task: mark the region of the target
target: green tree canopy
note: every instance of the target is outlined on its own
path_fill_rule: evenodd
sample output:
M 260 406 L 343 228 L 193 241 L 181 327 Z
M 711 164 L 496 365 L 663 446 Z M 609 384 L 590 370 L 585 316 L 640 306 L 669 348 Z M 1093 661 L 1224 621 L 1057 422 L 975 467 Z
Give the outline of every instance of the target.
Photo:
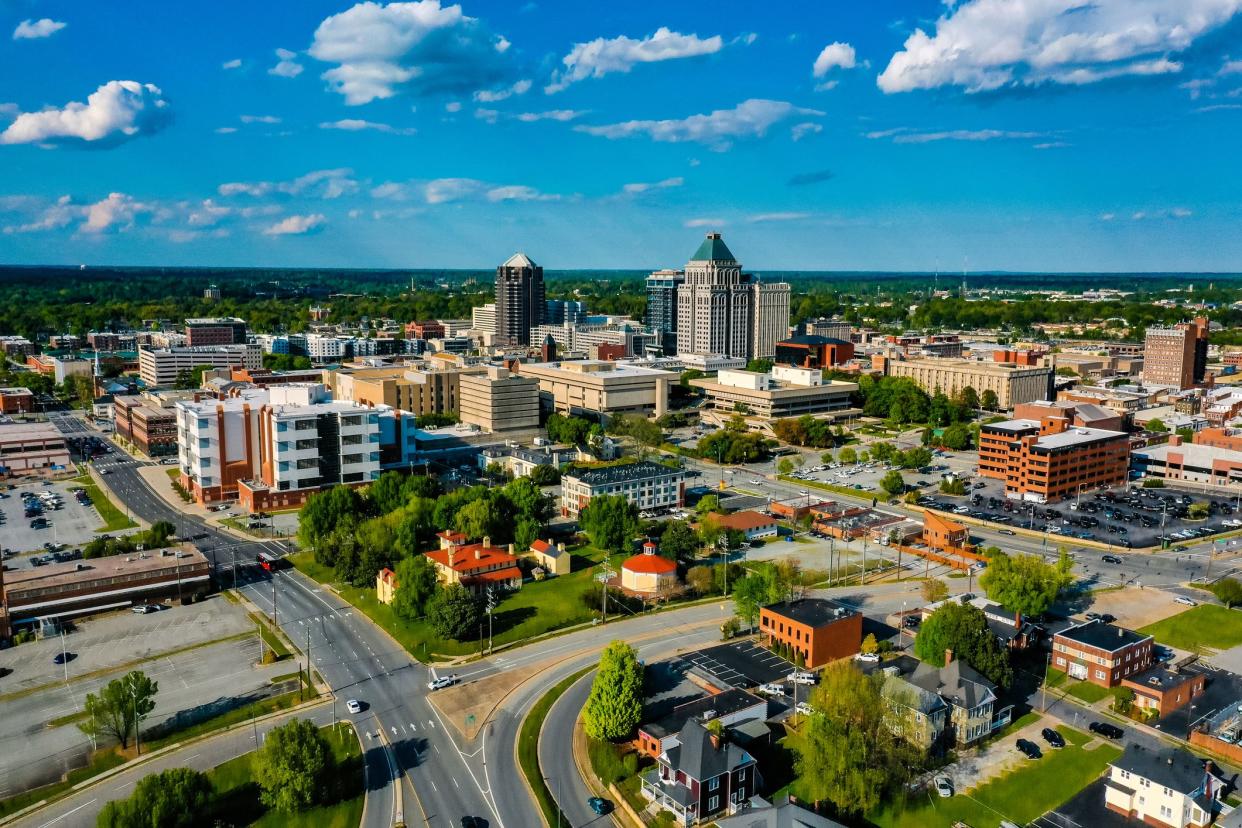
M 1046 611 L 1062 590 L 1072 583 L 1072 560 L 1063 552 L 1057 564 L 1049 564 L 1039 555 L 1007 555 L 1001 551 L 989 558 L 988 565 L 979 582 L 989 598 L 1001 604 L 1024 617 L 1037 616 Z
M 660 539 L 659 550 L 662 556 L 672 559 L 688 559 L 694 557 L 701 544 L 700 536 L 687 522 L 679 520 L 667 521 L 663 534 Z
M 642 709 L 643 668 L 633 647 L 622 641 L 612 641 L 601 653 L 595 679 L 583 713 L 583 722 L 587 735 L 596 740 L 618 741 L 631 735 L 639 723 Z
M 1227 607 L 1231 607 L 1242 604 L 1242 584 L 1237 579 L 1231 578 L 1223 578 L 1215 583 L 1212 587 L 1213 594 Z
M 483 601 L 459 584 L 453 584 L 440 588 L 428 601 L 425 608 L 427 617 L 436 633 L 444 638 L 460 641 L 477 634 L 484 611 Z
M 128 798 L 106 802 L 97 819 L 98 828 L 188 828 L 197 824 L 212 802 L 213 794 L 212 784 L 206 774 L 187 768 L 173 768 L 140 778 Z
M 905 482 L 900 472 L 895 469 L 886 473 L 879 482 L 880 488 L 890 496 L 895 496 L 904 491 L 905 486 Z
M 921 625 L 915 640 L 915 654 L 919 659 L 939 667 L 945 666 L 946 651 L 952 651 L 954 658 L 960 658 L 991 681 L 1005 688 L 1011 683 L 1012 675 L 1008 654 L 988 627 L 986 617 L 980 609 L 971 605 L 951 602 L 940 606 Z
M 283 813 L 292 813 L 306 809 L 320 801 L 322 792 L 329 788 L 328 781 L 334 769 L 334 762 L 330 746 L 319 728 L 308 720 L 296 719 L 271 730 L 254 760 L 255 775 L 259 783 L 261 801 L 270 808 Z
M 611 552 L 627 551 L 638 530 L 638 508 L 622 495 L 599 495 L 592 498 L 579 515 L 579 524 L 596 547 Z
M 155 697 L 159 689 L 158 682 L 153 681 L 141 671 L 132 671 L 119 678 L 111 681 L 96 693 L 87 693 L 84 703 L 85 720 L 77 725 L 85 734 L 97 740 L 102 737 L 114 738 L 124 750 L 155 706 Z
M 549 416 L 545 425 L 549 439 L 556 443 L 562 443 L 570 445 L 584 445 L 587 441 L 591 423 L 583 418 L 567 416 L 553 413 Z
M 434 566 L 425 555 L 415 554 L 397 561 L 395 571 L 397 586 L 393 599 L 392 607 L 395 614 L 407 620 L 420 617 L 425 614 L 427 605 L 438 589 L 437 574 Z

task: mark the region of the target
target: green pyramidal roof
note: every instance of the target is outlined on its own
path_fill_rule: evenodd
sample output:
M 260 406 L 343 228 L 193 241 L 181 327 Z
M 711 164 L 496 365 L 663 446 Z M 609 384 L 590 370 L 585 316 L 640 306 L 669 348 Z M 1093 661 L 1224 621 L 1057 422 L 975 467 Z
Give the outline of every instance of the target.
M 719 233 L 709 233 L 689 261 L 737 261 L 723 241 Z

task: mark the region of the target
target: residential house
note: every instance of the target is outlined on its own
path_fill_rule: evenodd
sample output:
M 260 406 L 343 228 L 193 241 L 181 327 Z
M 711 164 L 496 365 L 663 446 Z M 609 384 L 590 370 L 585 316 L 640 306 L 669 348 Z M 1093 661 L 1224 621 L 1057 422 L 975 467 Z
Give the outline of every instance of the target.
M 698 719 L 690 719 L 681 730 L 678 744 L 658 756 L 658 766 L 643 777 L 642 792 L 646 797 L 673 814 L 677 824 L 687 826 L 709 822 L 717 815 L 732 815 L 747 803 L 758 787 L 758 772 L 756 760 L 743 748 L 710 731 Z
M 768 701 L 744 690 L 731 688 L 721 692 L 702 696 L 676 706 L 667 715 L 639 725 L 637 742 L 639 750 L 653 758 L 657 758 L 679 744 L 680 734 L 689 721 L 698 719 L 718 721 L 726 728 L 753 721 L 764 722 L 768 715 Z
M 951 729 L 949 737 L 958 747 L 974 744 L 992 732 L 994 725 L 994 707 L 997 699 L 995 685 L 963 661 L 954 659 L 952 652 L 947 651 L 945 666 L 940 668 L 921 662 L 906 679 L 913 685 L 937 694 L 949 705 L 948 724 Z
M 533 561 L 549 575 L 565 575 L 571 572 L 571 555 L 566 551 L 564 543 L 554 543 L 538 539 L 531 544 L 525 557 Z
M 481 543 L 468 543 L 465 534 L 446 530 L 439 533 L 440 549 L 425 554 L 436 568 L 441 585 L 459 584 L 478 595 L 491 588 L 520 590 L 522 583 L 522 576 L 517 557 L 513 554 L 511 544 L 509 551 L 492 546 L 490 538 L 486 536 Z
M 890 730 L 911 744 L 925 751 L 929 751 L 940 745 L 949 724 L 950 706 L 938 693 L 911 682 L 908 676 L 903 676 L 900 667 L 885 667 L 882 694 L 889 706 L 887 723 Z
M 1095 620 L 1073 626 L 1055 634 L 1053 640 L 1052 666 L 1073 678 L 1090 682 L 1106 688 L 1115 687 L 1128 677 L 1144 672 L 1152 665 L 1153 637 Z
M 745 510 L 726 515 L 717 515 L 712 518 L 721 528 L 741 531 L 748 542 L 765 537 L 774 537 L 778 535 L 778 525 L 775 519 L 755 511 Z
M 1178 748 L 1151 749 L 1131 743 L 1111 766 L 1105 785 L 1105 804 L 1107 808 L 1137 822 L 1168 828 L 1201 828 L 1210 824 L 1221 807 L 1220 802 L 1226 783 L 1216 772 L 1214 765 Z
M 1146 671 L 1124 678 L 1121 685 L 1132 689 L 1135 695 L 1134 705 L 1141 710 L 1147 711 L 1154 710 L 1161 716 L 1185 706 L 1205 691 L 1206 673 L 1185 671 L 1175 667 L 1157 665 Z
M 734 816 L 722 818 L 715 820 L 716 828 L 846 828 L 843 824 L 819 815 L 793 802 L 788 802 L 778 805 L 768 803 L 759 797 L 753 797 L 746 811 Z
M 394 600 L 397 583 L 395 572 L 386 567 L 378 571 L 376 583 L 377 600 L 382 604 L 391 604 Z

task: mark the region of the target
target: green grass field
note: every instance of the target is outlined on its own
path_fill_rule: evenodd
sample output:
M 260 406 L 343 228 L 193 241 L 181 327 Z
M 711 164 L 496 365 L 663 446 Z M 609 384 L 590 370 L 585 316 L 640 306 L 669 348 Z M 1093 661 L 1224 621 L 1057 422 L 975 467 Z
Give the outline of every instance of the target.
M 351 727 L 341 724 L 335 730 L 325 729 L 339 767 L 333 776 L 335 790 L 327 793 L 335 801 L 299 813 L 285 814 L 269 811 L 260 800 L 253 764 L 254 754 L 245 754 L 221 765 L 210 772 L 209 776 L 216 790 L 217 800 L 213 807 L 216 824 L 262 828 L 357 828 L 361 820 L 364 798 L 363 764 L 360 745 Z
M 1043 744 L 1044 756 L 1038 760 L 1025 762 L 1012 771 L 973 790 L 957 793 L 951 798 L 941 799 L 932 792 L 909 802 L 903 812 L 887 808 L 871 816 L 870 820 L 879 828 L 948 828 L 959 820 L 975 828 L 997 828 L 1003 818 L 1024 825 L 1065 802 L 1098 777 L 1122 751 L 1113 745 L 1097 743 L 1090 751 L 1083 747 L 1091 738 L 1080 731 L 1063 726 L 1058 729 L 1068 742 L 1064 749 L 1054 750 Z
M 494 611 L 494 645 L 501 645 L 534 637 L 550 631 L 591 621 L 592 615 L 585 605 L 582 596 L 591 588 L 599 589 L 593 577 L 604 557 L 602 552 L 592 547 L 585 546 L 572 550 L 572 573 L 541 581 L 525 583 L 521 589 L 505 598 Z M 310 551 L 290 555 L 289 560 L 302 572 L 316 581 L 335 586 L 342 597 L 387 631 L 412 655 L 424 661 L 434 656 L 456 656 L 479 651 L 479 640 L 454 641 L 443 639 L 424 620 L 407 620 L 398 617 L 389 606 L 379 603 L 373 587 L 359 587 L 338 583 L 332 570 L 317 563 Z
M 77 487 L 83 488 L 86 492 L 104 523 L 96 532 L 111 532 L 136 527 L 136 523 L 130 519 L 106 496 L 104 492 L 93 480 L 88 473 L 69 481 Z
M 1194 607 L 1139 630 L 1140 633 L 1152 635 L 1157 642 L 1174 648 L 1196 652 L 1206 649 L 1219 650 L 1226 649 L 1242 644 L 1242 612 L 1215 605 L 1204 604 Z

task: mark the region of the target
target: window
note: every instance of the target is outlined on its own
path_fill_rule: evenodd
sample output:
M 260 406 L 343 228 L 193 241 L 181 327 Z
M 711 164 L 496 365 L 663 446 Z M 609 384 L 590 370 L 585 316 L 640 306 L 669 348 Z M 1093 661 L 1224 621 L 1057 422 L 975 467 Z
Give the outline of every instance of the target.
M 720 797 L 718 796 L 711 796 L 708 802 L 708 812 L 713 812 L 718 810 Z
M 720 777 L 715 777 L 710 780 L 708 784 L 708 790 L 713 791 L 718 789 L 720 785 Z

